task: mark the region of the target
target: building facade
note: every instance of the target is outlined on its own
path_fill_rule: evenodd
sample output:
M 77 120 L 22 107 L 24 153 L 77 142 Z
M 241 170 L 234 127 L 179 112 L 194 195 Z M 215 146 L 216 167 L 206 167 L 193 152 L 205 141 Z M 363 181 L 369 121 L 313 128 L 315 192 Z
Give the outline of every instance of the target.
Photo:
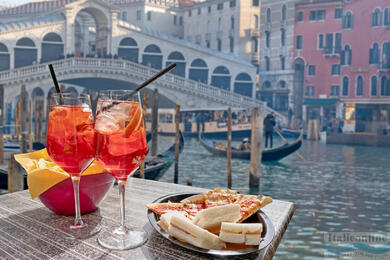
M 294 43 L 295 1 L 279 0 L 263 0 L 261 8 L 261 31 L 260 44 L 261 48 L 260 77 L 259 85 L 257 87 L 257 97 L 266 102 L 271 107 L 281 112 L 285 113 L 294 109 L 295 102 L 294 95 L 294 60 L 293 51 Z
M 294 54 L 295 58 L 295 86 L 303 93 L 301 101 L 302 105 L 302 119 L 319 118 L 323 126 L 334 118 L 344 120 L 344 131 L 375 132 L 387 127 L 389 121 L 390 103 L 390 64 L 387 57 L 390 53 L 390 3 L 385 0 L 374 0 L 370 1 L 358 0 L 343 1 L 339 0 L 327 1 L 304 1 L 296 5 L 295 16 Z

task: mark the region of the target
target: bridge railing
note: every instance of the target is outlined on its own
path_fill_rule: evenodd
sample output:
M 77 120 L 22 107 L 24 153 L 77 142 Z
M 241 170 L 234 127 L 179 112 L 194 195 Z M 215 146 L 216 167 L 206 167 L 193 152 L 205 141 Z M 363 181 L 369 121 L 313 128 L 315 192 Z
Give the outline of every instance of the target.
M 271 108 L 267 107 L 265 102 L 238 94 L 233 92 L 182 77 L 172 74 L 167 74 L 161 79 L 169 83 L 168 87 L 177 89 L 184 92 L 197 94 L 201 94 L 224 101 L 227 103 L 233 103 L 243 108 L 254 107 L 261 107 L 264 112 L 269 112 L 273 111 Z M 105 59 L 89 58 L 74 58 L 76 57 L 51 62 L 57 72 L 62 72 L 72 68 L 98 68 L 117 69 L 138 74 L 145 77 L 150 77 L 159 71 L 141 64 L 126 60 Z M 43 73 L 48 73 L 48 63 L 43 64 L 38 64 L 2 72 L 0 72 L 0 81 L 14 80 Z M 285 117 L 277 113 L 280 119 Z

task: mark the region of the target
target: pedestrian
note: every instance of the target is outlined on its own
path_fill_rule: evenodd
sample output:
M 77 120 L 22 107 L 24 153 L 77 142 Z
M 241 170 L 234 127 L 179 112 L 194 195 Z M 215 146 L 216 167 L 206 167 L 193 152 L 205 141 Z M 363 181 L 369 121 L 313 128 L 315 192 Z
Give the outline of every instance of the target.
M 267 115 L 265 118 L 263 122 L 265 133 L 265 148 L 268 148 L 268 140 L 270 140 L 270 148 L 274 147 L 273 146 L 273 135 L 274 127 L 276 124 L 276 123 L 273 111 L 272 113 L 268 114 Z

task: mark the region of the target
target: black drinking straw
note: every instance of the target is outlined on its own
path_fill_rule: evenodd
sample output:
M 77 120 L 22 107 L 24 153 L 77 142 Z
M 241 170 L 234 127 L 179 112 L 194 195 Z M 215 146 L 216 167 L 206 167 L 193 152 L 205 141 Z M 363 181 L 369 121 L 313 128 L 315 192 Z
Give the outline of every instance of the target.
M 141 89 L 145 87 L 157 79 L 171 70 L 175 67 L 176 67 L 176 63 L 173 63 L 158 73 L 154 75 L 154 76 L 143 83 L 137 87 L 135 91 L 137 92 L 141 90 Z
M 52 79 L 54 83 L 57 93 L 61 94 L 59 93 L 61 93 L 59 85 L 54 71 L 53 66 L 54 65 L 50 64 L 48 65 L 52 78 Z

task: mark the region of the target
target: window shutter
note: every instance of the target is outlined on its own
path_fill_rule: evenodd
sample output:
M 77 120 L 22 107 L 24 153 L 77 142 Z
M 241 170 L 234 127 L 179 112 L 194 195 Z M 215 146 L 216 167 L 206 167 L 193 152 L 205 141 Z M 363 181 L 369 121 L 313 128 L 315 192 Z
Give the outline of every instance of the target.
M 377 25 L 382 26 L 383 24 L 383 13 L 381 12 L 379 13 L 379 17 L 380 21 L 379 19 L 379 24 Z
M 340 53 L 340 65 L 345 65 L 345 52 L 343 49 Z
M 375 13 L 374 11 L 371 15 L 371 26 L 375 26 Z
M 374 64 L 374 50 L 375 49 L 371 48 L 369 50 L 369 64 Z
M 354 26 L 354 16 L 353 15 L 349 16 L 351 17 L 351 28 L 350 26 L 351 30 Z

